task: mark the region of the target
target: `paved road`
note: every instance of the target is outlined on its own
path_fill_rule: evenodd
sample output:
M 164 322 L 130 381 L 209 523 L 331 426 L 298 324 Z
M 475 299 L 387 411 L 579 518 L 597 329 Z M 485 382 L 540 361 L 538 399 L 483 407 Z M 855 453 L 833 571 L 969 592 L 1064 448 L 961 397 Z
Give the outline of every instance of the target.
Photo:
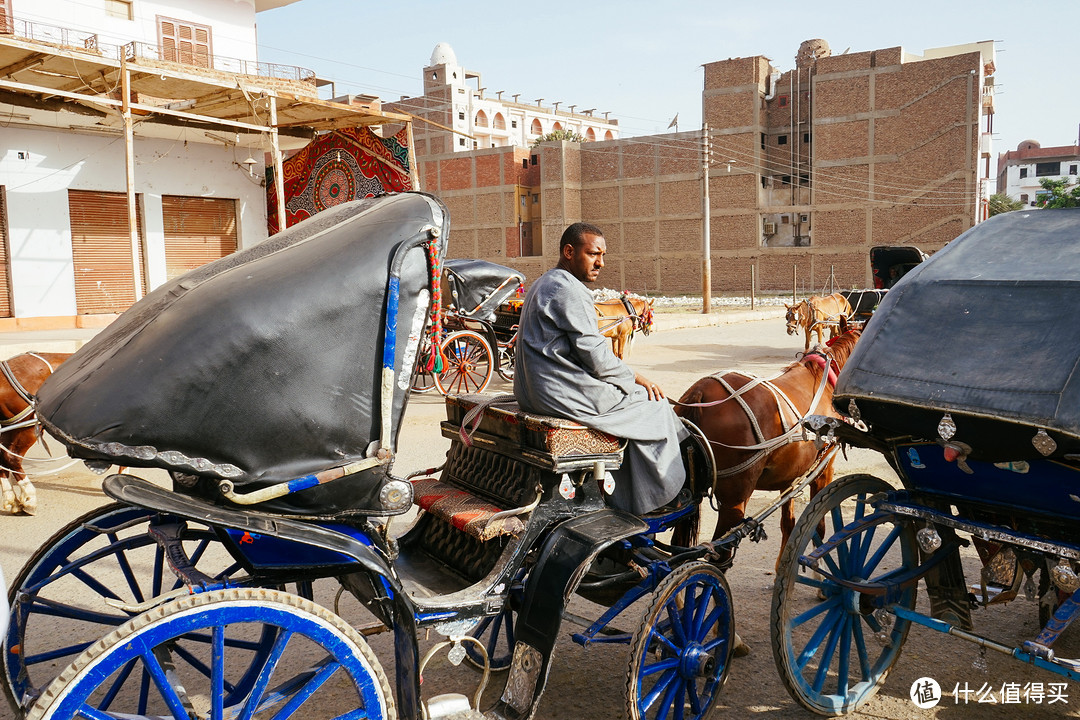
M 853 717 L 866 718 L 1035 718 L 1080 717 L 1080 685 L 1068 686 L 1068 704 L 1000 704 L 1002 683 L 1058 683 L 1059 678 L 992 653 L 984 655 L 973 645 L 914 627 L 902 655 L 881 692 Z M 767 376 L 795 358 L 802 341 L 785 335 L 779 312 L 758 313 L 758 319 L 712 326 L 665 330 L 637 339 L 628 361 L 675 397 L 701 376 L 732 367 Z M 750 656 L 735 660 L 717 717 L 812 718 L 788 696 L 779 679 L 770 648 L 768 617 L 779 537 L 778 514 L 765 523 L 770 538 L 759 544 L 743 542 L 729 575 L 739 632 L 752 648 Z M 626 646 L 578 647 L 564 638 L 558 644 L 557 657 L 538 716 L 546 719 L 623 717 L 622 686 L 626 678 Z M 10 581 L 38 544 L 69 519 L 105 502 L 100 490 L 100 480 L 79 466 L 55 475 L 37 475 L 41 511 L 34 517 L 0 517 L 0 563 Z M 448 446 L 437 430 L 444 411 L 440 397 L 424 394 L 411 400 L 400 439 L 396 471 L 402 473 L 439 464 Z M 975 611 L 976 630 L 1012 644 L 1018 637 L 1034 635 L 1037 616 L 1035 605 L 1021 600 L 1002 608 Z M 915 679 L 931 675 L 950 693 L 957 682 L 979 690 L 984 684 L 996 689 L 997 704 L 976 703 L 975 695 L 965 704 L 956 704 L 951 696 L 934 710 L 918 710 L 907 696 Z M 471 692 L 475 676 L 466 669 L 442 665 L 427 672 L 426 692 L 456 691 Z M 895 482 L 892 472 L 877 454 L 855 450 L 837 464 L 837 476 L 866 471 Z M 376 636 L 371 642 L 388 667 L 393 653 L 387 636 Z M 578 598 L 570 609 L 581 616 L 596 617 L 600 608 Z M 616 625 L 633 631 L 641 609 L 632 606 Z M 977 564 L 973 556 L 964 557 L 969 579 L 977 577 Z M 1080 656 L 1080 644 L 1068 637 L 1063 653 Z M 751 512 L 773 499 L 763 494 L 752 501 Z M 497 379 L 489 390 L 506 393 L 510 386 Z M 502 684 L 496 684 L 485 697 L 497 697 Z M 712 527 L 708 517 L 702 527 Z M 0 703 L 0 717 L 7 711 Z

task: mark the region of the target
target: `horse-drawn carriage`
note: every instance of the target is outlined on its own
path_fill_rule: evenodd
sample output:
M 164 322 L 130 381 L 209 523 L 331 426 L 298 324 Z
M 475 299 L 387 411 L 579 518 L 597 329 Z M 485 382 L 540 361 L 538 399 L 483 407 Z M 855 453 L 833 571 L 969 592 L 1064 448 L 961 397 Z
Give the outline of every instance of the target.
M 773 643 L 777 666 L 791 694 L 807 708 L 826 715 L 848 713 L 870 697 L 885 680 L 913 623 L 948 633 L 1076 681 L 1080 679 L 1080 661 L 1057 656 L 1053 645 L 1080 613 L 1080 385 L 1076 375 L 1080 326 L 1060 322 L 1060 312 L 1080 301 L 1080 209 L 1008 213 L 978 225 L 913 270 L 889 290 L 839 377 L 832 402 L 850 421 L 810 419 L 821 435 L 882 452 L 899 476 L 899 487 L 867 474 L 840 478 L 809 503 L 783 553 L 773 596 Z M 973 631 L 972 609 L 1023 598 L 1039 604 L 1039 629 L 1027 640 L 982 637 Z M 983 567 L 968 587 L 960 551 L 971 539 Z M 916 590 L 921 580 L 929 599 L 929 611 L 916 609 Z
M 431 352 L 432 342 L 426 338 L 421 349 L 418 370 L 413 382 L 413 389 L 422 393 L 437 387 L 440 393 L 480 393 L 486 389 L 495 372 L 508 381 L 513 379 L 514 353 L 525 276 L 518 271 L 489 261 L 473 259 L 454 259 L 445 261 L 441 293 L 446 305 L 441 319 L 443 332 L 440 339 L 441 369 Z
M 621 440 L 557 418 L 532 415 L 481 396 L 450 396 L 441 433 L 452 440 L 444 467 L 403 476 L 393 474 L 396 445 L 446 242 L 447 211 L 433 196 L 408 193 L 339 205 L 260 244 L 177 279 L 146 296 L 57 370 L 38 393 L 38 415 L 50 433 L 90 465 L 165 469 L 167 485 L 124 473 L 106 477 L 103 490 L 116 501 L 73 522 L 44 544 L 11 583 L 11 625 L 4 640 L 4 690 L 29 718 L 396 717 L 466 717 L 480 700 L 455 693 L 423 698 L 419 678 L 433 652 L 509 671 L 491 717 L 530 718 L 543 692 L 565 604 L 576 589 L 610 608 L 575 638 L 584 643 L 615 640 L 629 646 L 633 663 L 626 687 L 629 717 L 705 716 L 714 705 L 728 671 L 734 635 L 731 597 L 710 545 L 684 547 L 658 542 L 657 535 L 684 517 L 692 505 L 640 517 L 611 508 L 604 500 L 622 456 Z M 351 624 L 313 599 L 314 589 L 330 577 L 365 608 L 371 627 Z M 364 637 L 376 628 L 394 633 L 394 683 Z M 635 633 L 609 637 L 608 625 L 639 597 L 648 605 Z M 391 533 L 391 521 L 415 505 L 421 514 L 404 534 Z M 686 447 L 697 473 L 709 474 L 708 453 Z M 442 639 L 421 658 L 421 641 L 428 633 Z

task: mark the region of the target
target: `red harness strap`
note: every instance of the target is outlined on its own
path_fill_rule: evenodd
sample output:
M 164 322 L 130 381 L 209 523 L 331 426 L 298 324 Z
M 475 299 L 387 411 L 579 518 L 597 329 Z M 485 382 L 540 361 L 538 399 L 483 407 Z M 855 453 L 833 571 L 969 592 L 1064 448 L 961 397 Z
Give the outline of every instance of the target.
M 823 355 L 816 353 L 810 353 L 804 356 L 804 361 L 812 362 L 816 364 L 824 370 L 826 366 L 826 360 Z M 834 388 L 837 380 L 837 375 L 835 367 L 835 363 L 828 363 L 828 382 L 830 386 Z

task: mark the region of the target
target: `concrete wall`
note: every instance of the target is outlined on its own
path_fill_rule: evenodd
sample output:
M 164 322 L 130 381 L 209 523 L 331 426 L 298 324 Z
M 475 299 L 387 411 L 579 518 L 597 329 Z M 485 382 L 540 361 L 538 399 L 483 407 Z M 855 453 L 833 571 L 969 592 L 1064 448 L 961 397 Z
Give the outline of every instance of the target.
M 0 156 L 0 185 L 5 186 L 10 267 L 14 315 L 18 317 L 75 316 L 76 310 L 68 197 L 68 189 L 126 193 L 123 137 L 12 128 L 4 129 L 5 148 Z M 165 195 L 230 198 L 237 199 L 238 245 L 243 248 L 266 238 L 265 190 L 234 162 L 245 159 L 219 144 L 207 144 L 201 132 L 175 129 L 175 140 L 135 138 L 135 190 L 141 197 L 142 219 L 151 287 L 165 281 L 163 224 L 160 198 Z

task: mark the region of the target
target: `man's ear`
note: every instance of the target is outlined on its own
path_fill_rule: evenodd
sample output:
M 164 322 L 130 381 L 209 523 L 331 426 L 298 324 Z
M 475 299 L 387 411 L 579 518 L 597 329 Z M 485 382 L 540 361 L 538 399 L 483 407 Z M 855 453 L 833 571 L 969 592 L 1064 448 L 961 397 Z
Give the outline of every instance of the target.
M 574 249 L 572 245 L 568 244 L 561 245 L 561 257 L 567 260 L 573 259 Z

